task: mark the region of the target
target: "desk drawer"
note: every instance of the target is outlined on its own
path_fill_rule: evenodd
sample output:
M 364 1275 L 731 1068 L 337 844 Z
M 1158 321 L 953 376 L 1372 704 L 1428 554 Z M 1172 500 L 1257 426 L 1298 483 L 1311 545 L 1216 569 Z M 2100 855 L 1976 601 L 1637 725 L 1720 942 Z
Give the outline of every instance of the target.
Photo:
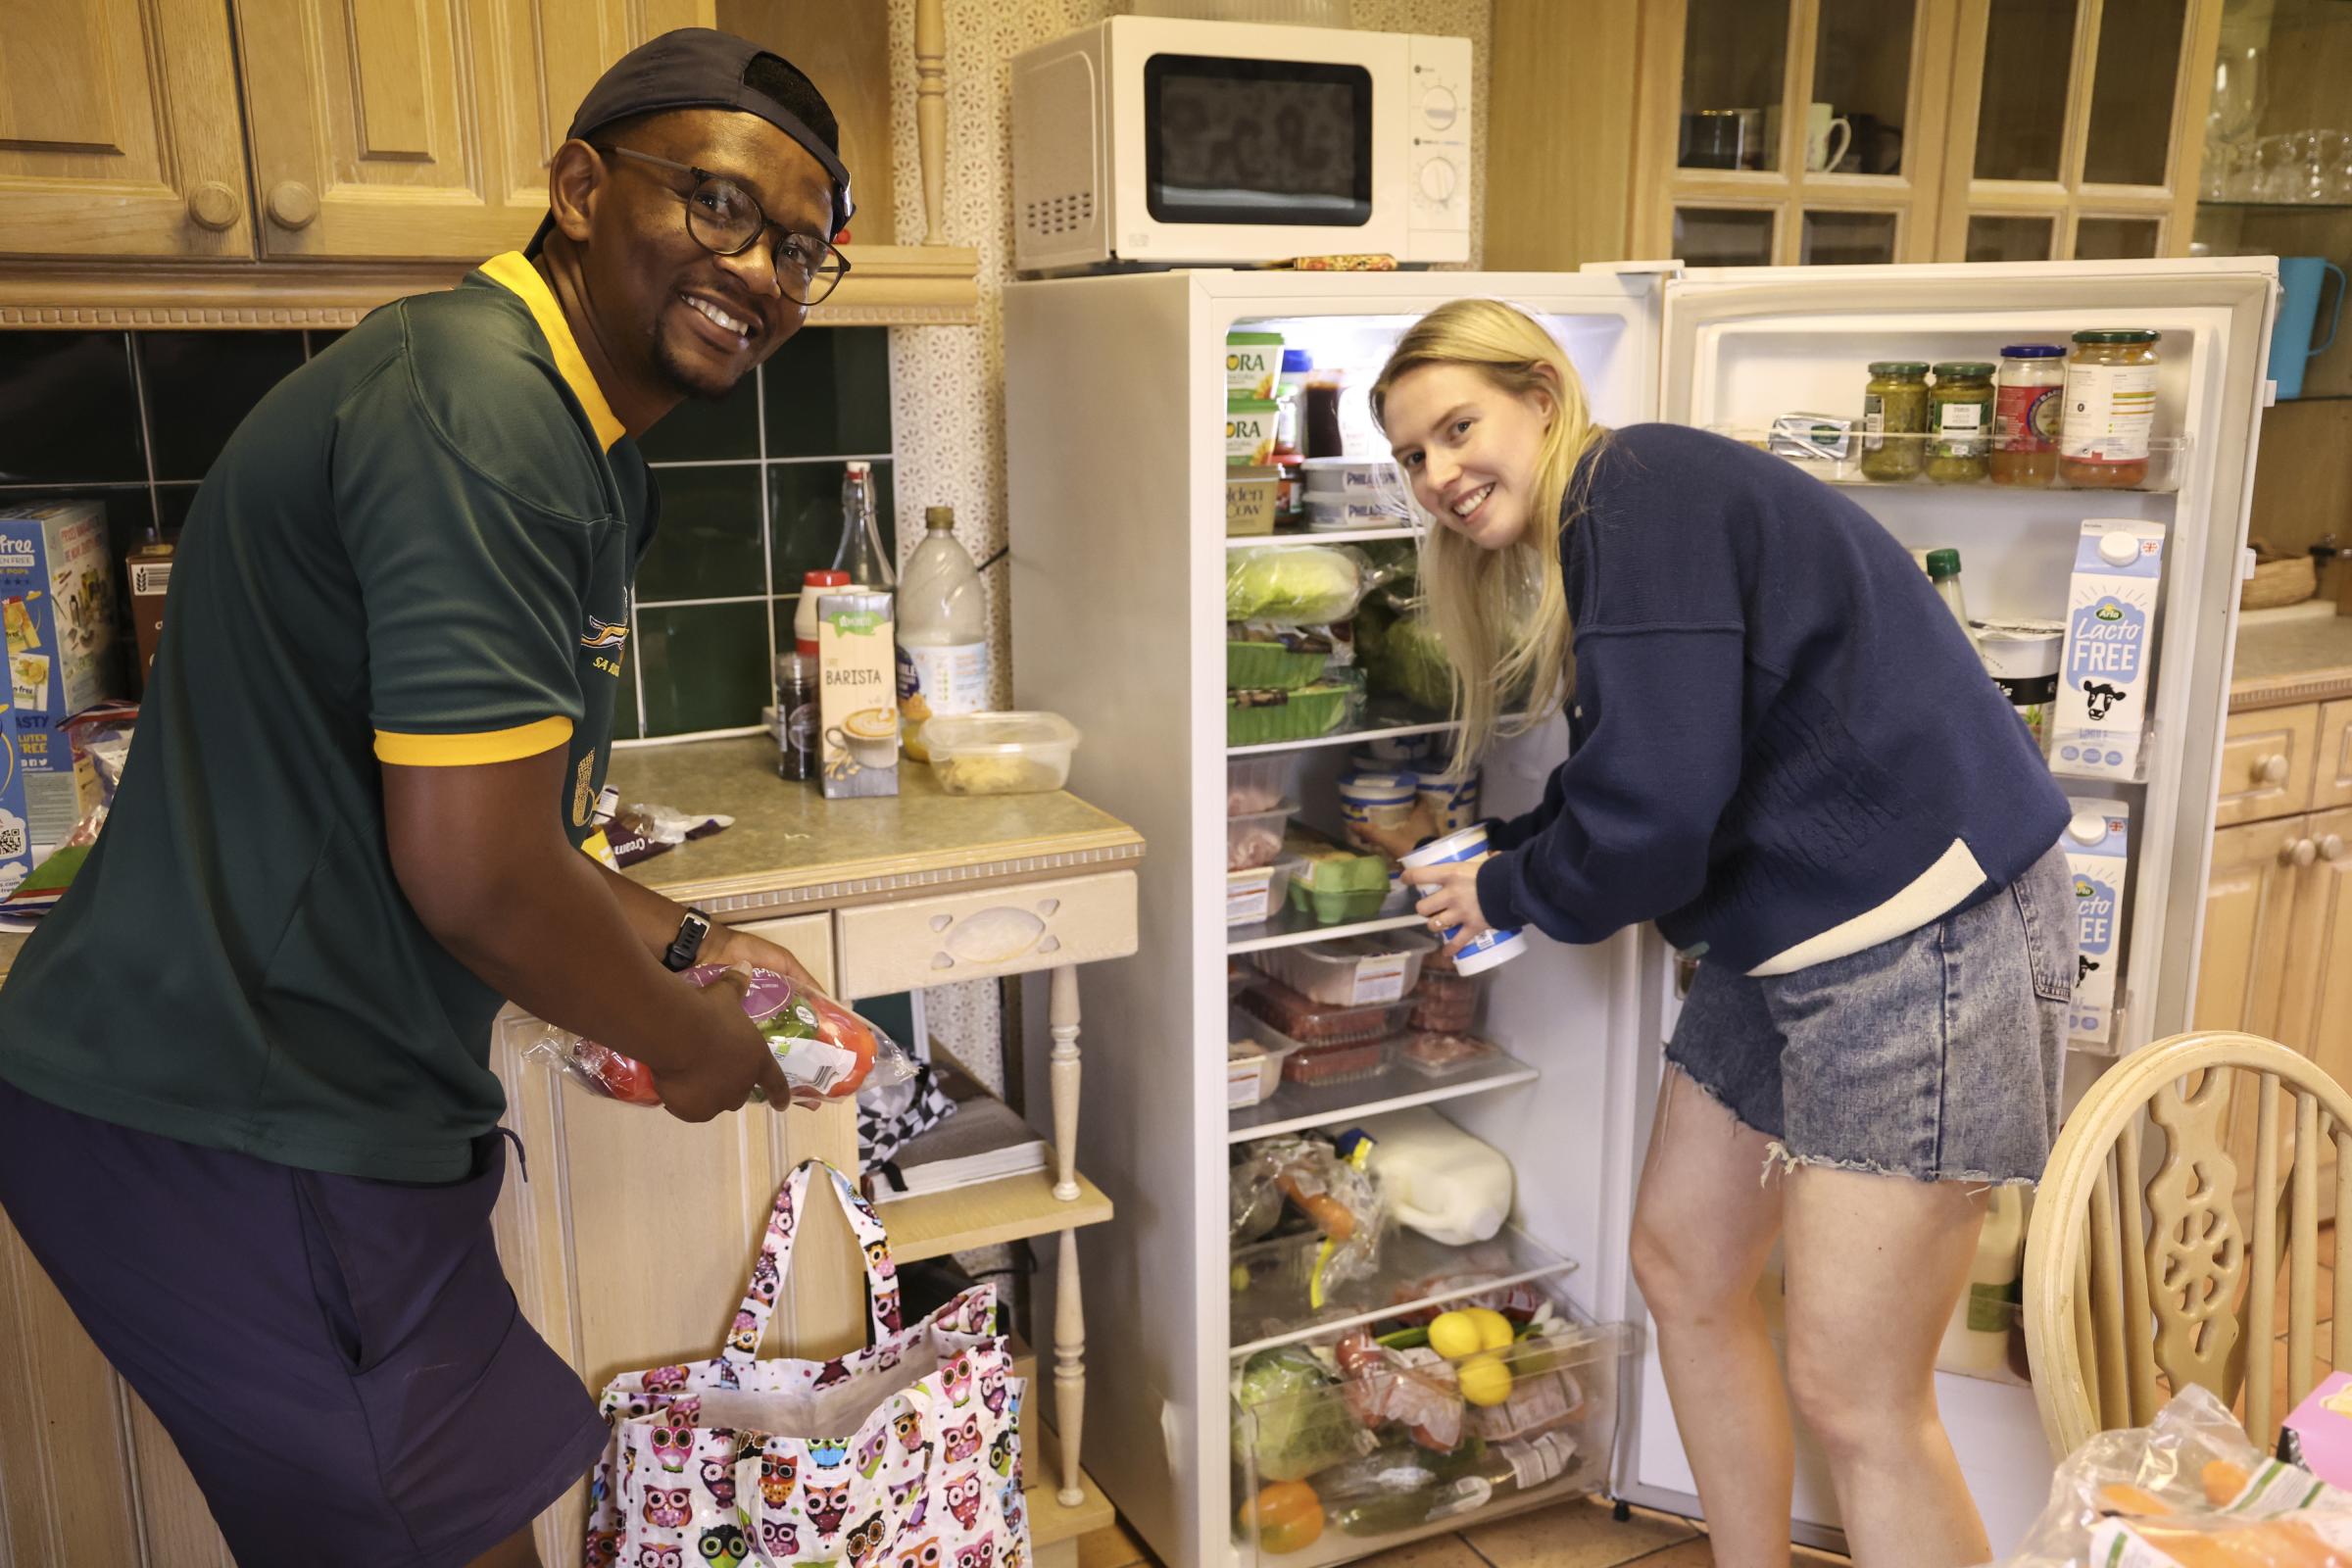
M 2302 705 L 2233 713 L 2227 719 L 2215 825 L 2225 827 L 2304 811 L 2311 805 L 2320 723 L 2318 704 Z
M 843 995 L 851 1000 L 909 989 L 990 978 L 1129 956 L 1137 950 L 1137 878 L 1131 870 L 1065 879 L 1007 885 L 942 897 L 843 910 L 836 917 Z

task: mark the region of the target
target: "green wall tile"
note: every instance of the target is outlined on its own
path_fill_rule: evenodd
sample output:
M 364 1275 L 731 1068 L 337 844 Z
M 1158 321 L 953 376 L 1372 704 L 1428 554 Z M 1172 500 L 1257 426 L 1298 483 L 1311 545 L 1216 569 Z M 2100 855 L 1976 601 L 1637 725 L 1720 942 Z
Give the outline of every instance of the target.
M 743 377 L 725 397 L 715 400 L 688 398 L 640 437 L 639 446 L 647 460 L 653 463 L 751 459 L 760 457 L 758 371 Z
M 780 594 L 798 591 L 805 571 L 832 565 L 842 534 L 840 492 L 847 466 L 841 462 L 768 464 L 770 542 L 775 591 Z M 896 563 L 894 477 L 890 461 L 873 464 L 878 527 L 885 550 Z
M 893 451 L 887 327 L 843 327 L 804 330 L 785 344 L 761 370 L 765 378 L 766 456 L 869 456 Z
M 769 702 L 771 687 L 767 666 L 767 605 L 763 603 L 638 610 L 636 638 L 644 692 L 644 726 L 648 737 L 758 724 L 760 709 Z
M 748 466 L 665 468 L 654 475 L 662 496 L 661 521 L 655 539 L 635 577 L 638 603 L 764 595 L 768 590 L 762 557 L 760 468 Z

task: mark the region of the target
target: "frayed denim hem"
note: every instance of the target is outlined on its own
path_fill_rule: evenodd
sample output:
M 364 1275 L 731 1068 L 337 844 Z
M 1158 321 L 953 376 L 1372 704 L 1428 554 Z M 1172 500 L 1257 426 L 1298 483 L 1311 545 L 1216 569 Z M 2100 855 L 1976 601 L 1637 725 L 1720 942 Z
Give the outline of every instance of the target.
M 2007 1187 L 2038 1188 L 2039 1176 L 2005 1176 L 1977 1171 L 1952 1171 L 1921 1172 L 1861 1160 L 1841 1159 L 1824 1155 L 1799 1154 L 1790 1151 L 1783 1141 L 1775 1140 L 1767 1145 L 1759 1185 L 1768 1185 L 1774 1175 L 1790 1173 L 1802 1165 L 1905 1179 L 1923 1183 L 1958 1183 L 1981 1189 Z

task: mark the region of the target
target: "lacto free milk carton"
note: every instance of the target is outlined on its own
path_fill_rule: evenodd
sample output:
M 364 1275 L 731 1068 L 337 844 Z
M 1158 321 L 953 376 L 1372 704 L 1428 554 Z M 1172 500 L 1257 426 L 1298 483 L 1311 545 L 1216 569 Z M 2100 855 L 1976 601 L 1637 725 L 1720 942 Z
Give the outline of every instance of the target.
M 2153 673 L 2155 622 L 2165 538 L 2164 525 L 2143 520 L 2090 520 L 2082 523 L 2071 586 L 2059 685 L 2051 724 L 2050 751 L 2054 771 L 2075 776 L 2132 778 L 2137 776 Z
M 2123 954 L 2123 899 L 2128 858 L 2130 816 L 2128 805 L 2118 801 L 2069 798 L 2074 814 L 2062 840 L 2067 855 L 2079 925 L 2076 986 L 2070 1015 L 2070 1032 L 2075 1041 L 2112 1047 L 2117 973 Z

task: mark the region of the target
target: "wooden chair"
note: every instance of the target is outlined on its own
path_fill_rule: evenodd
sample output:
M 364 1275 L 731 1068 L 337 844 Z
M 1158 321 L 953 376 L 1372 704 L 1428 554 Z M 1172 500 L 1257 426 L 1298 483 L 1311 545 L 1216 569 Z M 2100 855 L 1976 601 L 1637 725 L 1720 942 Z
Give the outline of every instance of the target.
M 2175 1036 L 2122 1059 L 2105 1072 L 2068 1118 L 2044 1173 L 2030 1226 L 2023 1281 L 2029 1361 L 2045 1435 L 2054 1456 L 2063 1457 L 2099 1430 L 2146 1425 L 2171 1392 L 2199 1383 L 2230 1405 L 2243 1387 L 2245 1427 L 2262 1448 L 2273 1446 L 2278 1424 L 2315 1384 L 2316 1281 L 2321 1250 L 2320 1188 L 2324 1134 L 2334 1146 L 2334 1212 L 2352 1223 L 2352 1096 L 2315 1062 L 2274 1042 L 2242 1033 L 2212 1031 Z M 2257 1095 L 2251 1238 L 2235 1201 L 2241 1175 L 2228 1146 L 2232 1091 Z M 2282 1223 L 2288 1271 L 2286 1404 L 2273 1409 L 2275 1328 Z M 2331 1365 L 2352 1371 L 2352 1268 L 2334 1275 Z M 2161 1159 L 2143 1180 L 2143 1131 L 2149 1121 L 2164 1134 Z

